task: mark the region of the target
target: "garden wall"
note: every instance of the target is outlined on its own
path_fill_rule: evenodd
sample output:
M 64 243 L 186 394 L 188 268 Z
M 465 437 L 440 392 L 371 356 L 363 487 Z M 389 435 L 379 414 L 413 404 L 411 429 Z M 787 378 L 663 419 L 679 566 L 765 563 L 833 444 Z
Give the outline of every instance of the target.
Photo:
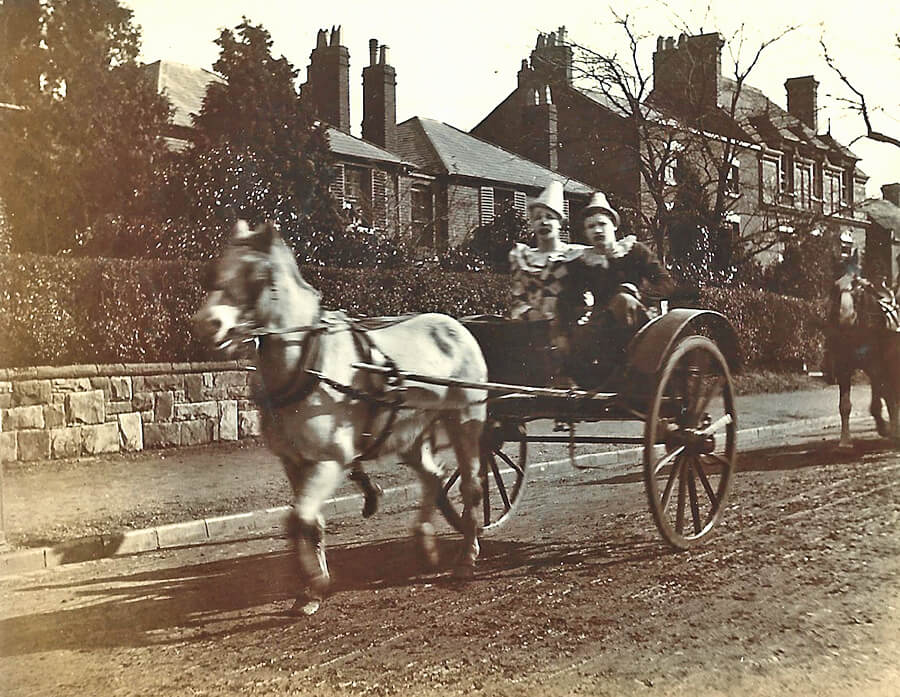
M 180 363 L 54 366 L 0 370 L 0 462 L 22 462 L 140 451 L 144 449 L 205 444 L 218 441 L 230 441 L 260 435 L 260 414 L 251 398 L 253 373 L 243 363 L 231 361 L 214 363 Z

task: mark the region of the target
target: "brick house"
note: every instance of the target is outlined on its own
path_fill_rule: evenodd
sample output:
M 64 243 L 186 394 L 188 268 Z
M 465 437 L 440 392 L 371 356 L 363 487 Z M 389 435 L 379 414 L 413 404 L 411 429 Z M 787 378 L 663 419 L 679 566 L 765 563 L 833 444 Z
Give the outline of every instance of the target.
M 726 215 L 718 246 L 745 245 L 768 234 L 792 231 L 797 224 L 820 229 L 837 238 L 841 231 L 850 231 L 860 249 L 865 247 L 867 220 L 855 205 L 863 199 L 866 176 L 857 165 L 859 158 L 828 134 L 818 134 L 816 82 L 812 75 L 786 80 L 788 110 L 782 109 L 757 89 L 743 83 L 739 92 L 735 81 L 721 75 L 722 38 L 716 33 L 695 36 L 659 37 L 653 59 L 654 90 L 644 105 L 651 130 L 675 132 L 701 142 L 711 157 L 733 154 L 724 164 Z M 647 179 L 642 173 L 639 153 L 646 143 L 640 141 L 629 115 L 598 90 L 586 89 L 573 79 L 573 50 L 566 42 L 564 27 L 557 32 L 539 35 L 534 49 L 518 71 L 517 87 L 472 130 L 473 134 L 521 154 L 540 153 L 548 165 L 608 192 L 614 204 L 646 211 L 650 199 Z M 686 165 L 687 155 L 675 135 L 657 169 L 663 197 L 669 206 L 678 186 L 679 160 Z M 776 244 L 760 260 L 772 259 L 780 250 Z
M 415 204 L 412 208 L 424 224 L 430 218 L 434 220 L 433 239 L 436 245 L 457 246 L 470 231 L 482 224 L 490 223 L 504 205 L 510 205 L 525 216 L 528 197 L 536 197 L 550 181 L 556 179 L 563 183 L 566 214 L 574 213 L 585 204 L 592 190 L 587 184 L 561 175 L 544 166 L 439 121 L 414 116 L 398 126 L 398 151 L 405 159 L 415 163 L 419 171 L 431 179 L 412 181 L 410 195 Z M 425 224 L 422 228 L 426 235 L 429 229 Z

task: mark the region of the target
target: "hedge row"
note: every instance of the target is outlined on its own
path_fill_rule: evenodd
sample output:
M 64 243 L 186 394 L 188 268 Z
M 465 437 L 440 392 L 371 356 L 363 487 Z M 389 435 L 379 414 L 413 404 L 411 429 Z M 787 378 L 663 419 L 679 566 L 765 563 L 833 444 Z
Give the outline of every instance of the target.
M 202 361 L 216 358 L 191 335 L 190 319 L 204 299 L 203 281 L 208 271 L 205 263 L 174 261 L 71 258 L 30 255 L 0 255 L 0 367 L 97 363 Z M 408 269 L 385 271 L 305 267 L 302 272 L 309 282 L 322 291 L 324 307 L 340 308 L 355 316 L 393 315 L 414 312 L 438 311 L 457 316 L 487 312 L 502 312 L 507 303 L 508 279 L 501 275 L 457 273 Z
M 193 262 L 71 258 L 28 255 L 0 255 L 0 367 L 94 363 L 201 361 L 215 358 L 191 336 L 190 317 L 203 301 L 207 264 Z M 483 313 L 504 313 L 507 304 L 509 281 L 506 275 L 456 273 L 429 269 L 363 270 L 307 267 L 302 270 L 308 281 L 322 291 L 324 306 L 343 309 L 357 317 L 436 311 L 456 316 Z M 701 291 L 697 305 L 721 311 L 737 328 L 745 366 L 796 368 L 803 362 L 817 366 L 822 354 L 821 311 L 816 303 L 755 290 L 710 288 Z

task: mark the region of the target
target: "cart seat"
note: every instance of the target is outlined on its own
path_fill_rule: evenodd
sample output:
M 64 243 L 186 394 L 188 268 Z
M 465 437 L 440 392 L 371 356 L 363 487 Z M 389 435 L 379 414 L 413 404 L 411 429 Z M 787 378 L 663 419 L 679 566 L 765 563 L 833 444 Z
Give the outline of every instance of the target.
M 552 375 L 550 355 L 550 320 L 537 320 L 511 319 L 495 315 L 478 315 L 461 318 L 461 323 L 477 338 L 488 367 L 489 381 L 538 387 L 549 385 Z

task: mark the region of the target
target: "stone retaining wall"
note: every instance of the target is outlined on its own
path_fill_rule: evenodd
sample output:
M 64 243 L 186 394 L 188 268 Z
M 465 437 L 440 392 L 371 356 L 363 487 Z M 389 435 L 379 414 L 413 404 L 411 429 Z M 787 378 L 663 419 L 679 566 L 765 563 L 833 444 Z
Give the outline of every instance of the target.
M 90 365 L 0 370 L 0 462 L 33 461 L 209 443 L 259 435 L 259 412 L 251 398 L 252 371 L 247 371 L 245 363 L 231 361 L 212 363 Z

